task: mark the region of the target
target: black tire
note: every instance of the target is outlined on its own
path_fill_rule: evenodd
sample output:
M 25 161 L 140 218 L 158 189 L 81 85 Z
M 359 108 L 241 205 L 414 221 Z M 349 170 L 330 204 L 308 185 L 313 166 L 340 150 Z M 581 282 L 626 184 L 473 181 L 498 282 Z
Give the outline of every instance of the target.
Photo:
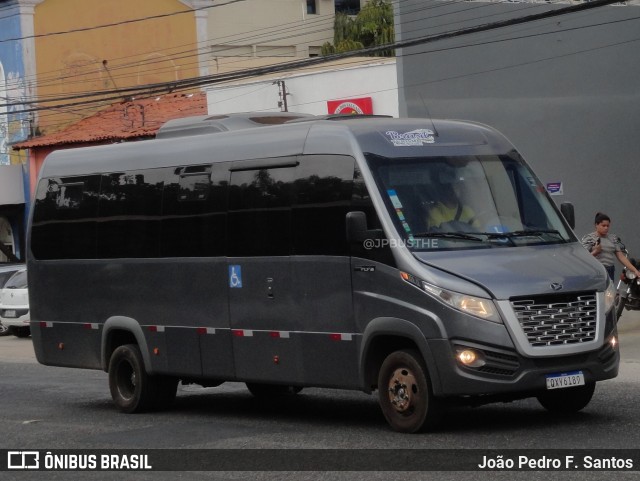
M 17 327 L 13 326 L 8 328 L 9 332 L 15 336 L 19 338 L 24 338 L 29 337 L 31 333 L 30 328 L 31 327 Z
M 3 325 L 4 324 L 0 323 L 0 337 L 11 335 L 11 333 L 8 327 Z
M 537 396 L 539 403 L 550 412 L 568 414 L 578 412 L 587 406 L 591 400 L 593 396 L 595 388 L 595 381 L 581 386 L 563 389 L 559 389 L 543 392 Z
M 379 373 L 378 380 L 379 402 L 384 416 L 391 427 L 396 431 L 406 433 L 413 433 L 434 428 L 440 423 L 442 411 L 440 402 L 434 397 L 427 371 L 419 352 L 410 349 L 393 352 L 382 363 Z
M 151 376 L 147 374 L 139 347 L 133 344 L 119 346 L 112 353 L 109 364 L 109 386 L 113 401 L 122 412 L 129 413 L 135 413 L 168 406 L 175 399 L 177 387 L 177 378 L 161 376 Z
M 258 397 L 267 397 L 291 395 L 298 394 L 302 389 L 302 387 L 295 386 L 254 383 L 246 383 L 246 386 L 253 396 Z

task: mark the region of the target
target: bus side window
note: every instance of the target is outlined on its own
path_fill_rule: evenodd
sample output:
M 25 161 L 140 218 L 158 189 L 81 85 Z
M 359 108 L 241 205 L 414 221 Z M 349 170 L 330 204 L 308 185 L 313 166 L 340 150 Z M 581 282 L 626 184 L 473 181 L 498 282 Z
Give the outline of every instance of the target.
M 100 175 L 78 177 L 41 179 L 35 195 L 31 248 L 33 255 L 38 259 L 86 259 L 95 257 L 96 222 L 100 182 Z
M 154 258 L 159 256 L 159 246 L 161 219 L 162 194 L 164 182 L 168 169 L 149 169 L 140 171 L 130 171 L 102 175 L 99 209 L 100 220 L 97 230 L 97 253 L 99 258 Z
M 173 169 L 165 180 L 162 203 L 161 257 L 201 257 L 225 255 L 228 181 L 229 177 L 228 165 L 219 164 L 215 165 L 185 166 Z
M 245 170 L 232 170 L 229 191 L 228 236 L 227 255 L 232 257 L 253 256 L 287 256 L 291 254 L 291 207 L 293 199 L 293 185 L 295 169 L 291 167 L 271 168 L 262 168 L 258 166 Z
M 297 168 L 295 187 L 296 200 L 292 211 L 293 234 L 293 252 L 297 255 L 320 255 L 349 256 L 349 251 L 345 235 L 346 225 L 346 215 L 349 211 L 353 188 L 354 158 L 349 156 L 310 155 L 299 157 L 301 163 Z

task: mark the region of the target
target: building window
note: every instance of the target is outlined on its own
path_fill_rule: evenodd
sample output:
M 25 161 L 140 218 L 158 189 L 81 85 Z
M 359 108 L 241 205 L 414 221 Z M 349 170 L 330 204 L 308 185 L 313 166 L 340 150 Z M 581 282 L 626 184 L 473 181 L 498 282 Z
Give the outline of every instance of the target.
M 316 4 L 316 0 L 307 0 L 307 14 L 315 14 L 317 13 Z
M 360 0 L 335 0 L 335 13 L 343 13 L 349 15 L 357 15 L 360 10 Z
M 309 57 L 319 57 L 321 54 L 321 47 L 317 46 L 309 46 L 309 51 L 308 49 L 309 55 Z

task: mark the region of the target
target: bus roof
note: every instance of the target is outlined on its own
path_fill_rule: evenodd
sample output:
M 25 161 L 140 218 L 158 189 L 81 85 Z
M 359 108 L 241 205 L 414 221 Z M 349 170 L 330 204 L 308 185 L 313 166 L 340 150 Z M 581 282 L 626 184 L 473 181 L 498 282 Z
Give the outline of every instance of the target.
M 61 177 L 187 165 L 311 154 L 357 155 L 358 151 L 389 157 L 420 157 L 444 155 L 468 155 L 472 153 L 506 153 L 514 148 L 500 133 L 484 125 L 470 122 L 424 119 L 399 119 L 373 116 L 307 117 L 298 115 L 299 119 L 281 124 L 259 123 L 253 126 L 235 117 L 227 125 L 211 127 L 217 120 L 199 129 L 198 123 L 212 118 L 199 117 L 190 124 L 188 119 L 182 123 L 183 129 L 176 123 L 157 139 L 108 145 L 59 150 L 48 156 L 40 172 L 41 177 Z M 181 128 L 185 135 L 180 135 Z

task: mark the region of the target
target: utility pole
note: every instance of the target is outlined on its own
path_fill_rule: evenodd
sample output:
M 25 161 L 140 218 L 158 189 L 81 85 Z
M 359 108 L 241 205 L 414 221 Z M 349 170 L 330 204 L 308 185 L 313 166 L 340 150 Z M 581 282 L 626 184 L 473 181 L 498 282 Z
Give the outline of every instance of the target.
M 278 105 L 281 109 L 282 112 L 288 112 L 287 98 L 288 92 L 287 94 L 286 89 L 285 82 L 282 80 L 278 80 L 277 83 L 279 92 L 279 96 L 280 100 L 279 99 Z

